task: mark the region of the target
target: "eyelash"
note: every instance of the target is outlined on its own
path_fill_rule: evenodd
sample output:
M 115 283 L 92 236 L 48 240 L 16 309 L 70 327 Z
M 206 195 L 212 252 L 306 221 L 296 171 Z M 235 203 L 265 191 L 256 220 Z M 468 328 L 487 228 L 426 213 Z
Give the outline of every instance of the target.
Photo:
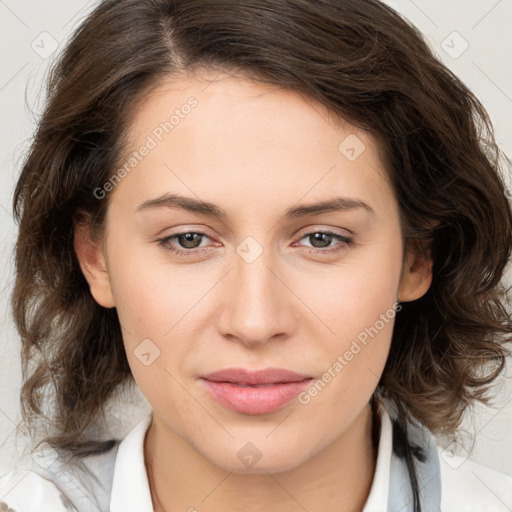
M 187 231 L 185 232 L 177 233 L 163 238 L 157 239 L 158 245 L 162 247 L 166 251 L 174 254 L 178 256 L 182 256 L 187 257 L 192 256 L 196 256 L 201 252 L 206 252 L 197 248 L 188 250 L 181 250 L 169 245 L 169 241 L 177 237 L 188 234 L 196 234 L 205 237 L 210 238 L 206 233 L 195 231 Z M 307 252 L 316 254 L 320 253 L 325 254 L 331 254 L 339 252 L 352 244 L 353 239 L 327 230 L 320 230 L 316 231 L 305 233 L 299 240 L 315 234 L 323 234 L 332 236 L 340 242 L 334 248 L 324 249 L 314 248 L 307 251 Z

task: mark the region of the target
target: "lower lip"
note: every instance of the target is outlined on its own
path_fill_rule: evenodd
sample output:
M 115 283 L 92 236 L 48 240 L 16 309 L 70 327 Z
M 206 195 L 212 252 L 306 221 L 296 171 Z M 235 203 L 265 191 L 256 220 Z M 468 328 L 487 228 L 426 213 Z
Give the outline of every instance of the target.
M 281 408 L 291 401 L 302 391 L 309 385 L 312 379 L 311 378 L 296 382 L 280 383 L 262 387 L 245 387 L 225 382 L 213 382 L 205 379 L 201 379 L 205 386 L 208 393 L 220 403 L 229 409 L 240 413 L 254 415 L 271 413 Z

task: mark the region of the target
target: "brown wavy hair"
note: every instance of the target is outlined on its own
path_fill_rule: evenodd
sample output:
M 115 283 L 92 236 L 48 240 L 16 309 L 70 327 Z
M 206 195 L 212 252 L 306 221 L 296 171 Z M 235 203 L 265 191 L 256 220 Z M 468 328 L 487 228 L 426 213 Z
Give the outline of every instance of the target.
M 27 426 L 46 421 L 51 428 L 46 439 L 51 445 L 79 457 L 105 449 L 109 443 L 86 434 L 104 415 L 106 403 L 133 380 L 124 350 L 121 328 L 115 308 L 105 309 L 94 301 L 73 249 L 75 223 L 88 221 L 99 240 L 102 236 L 109 195 L 99 201 L 93 192 L 109 180 L 122 162 L 130 120 L 138 101 L 167 77 L 197 68 L 229 70 L 300 92 L 323 103 L 331 113 L 363 129 L 380 141 L 399 205 L 405 247 L 418 247 L 421 241 L 429 241 L 434 274 L 430 290 L 419 300 L 403 303 L 396 320 L 389 356 L 377 392 L 397 405 L 404 419 L 417 419 L 435 433 L 454 433 L 467 406 L 474 400 L 487 401 L 489 385 L 503 370 L 512 328 L 510 312 L 506 311 L 507 291 L 500 280 L 510 256 L 512 240 L 512 215 L 502 176 L 502 154 L 495 141 L 488 112 L 468 88 L 438 60 L 417 29 L 393 9 L 375 0 L 104 0 L 84 20 L 51 68 L 47 83 L 45 108 L 23 164 L 13 197 L 14 216 L 20 225 L 15 250 L 16 277 L 12 300 L 14 320 L 21 337 L 23 370 L 22 413 Z

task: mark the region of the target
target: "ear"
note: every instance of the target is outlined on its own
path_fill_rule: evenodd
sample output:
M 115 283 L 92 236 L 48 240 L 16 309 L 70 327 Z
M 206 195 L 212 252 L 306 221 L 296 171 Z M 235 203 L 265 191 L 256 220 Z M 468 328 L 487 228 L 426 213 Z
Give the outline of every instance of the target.
M 102 245 L 94 240 L 91 231 L 90 226 L 88 222 L 75 222 L 74 248 L 82 271 L 89 285 L 90 291 L 92 295 L 98 304 L 106 308 L 111 308 L 115 306 L 115 303 L 111 287 Z
M 399 289 L 398 301 L 401 302 L 413 301 L 423 296 L 428 290 L 431 284 L 433 275 L 433 263 L 430 258 L 427 241 L 421 241 L 422 254 L 417 253 L 420 251 L 407 250 L 403 273 Z

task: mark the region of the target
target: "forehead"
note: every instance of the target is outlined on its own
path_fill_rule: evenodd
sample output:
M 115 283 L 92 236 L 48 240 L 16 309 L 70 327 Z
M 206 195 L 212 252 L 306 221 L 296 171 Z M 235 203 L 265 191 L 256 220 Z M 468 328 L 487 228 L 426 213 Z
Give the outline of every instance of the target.
M 379 145 L 369 133 L 352 125 L 310 96 L 283 86 L 254 79 L 242 74 L 236 74 L 199 68 L 162 78 L 136 100 L 129 117 L 128 134 L 133 141 L 142 141 L 150 134 L 164 144 L 180 139 L 180 133 L 185 131 L 190 139 L 191 127 L 199 138 L 209 132 L 210 138 L 215 132 L 241 140 L 248 140 L 273 142 L 273 149 L 280 148 L 298 153 L 302 143 L 309 142 L 306 147 L 325 141 L 324 146 L 329 145 L 337 150 L 341 135 L 352 134 L 362 139 L 375 150 L 380 151 Z M 245 153 L 250 148 L 244 146 Z M 239 131 L 242 124 L 245 130 Z M 194 108 L 188 105 L 193 102 Z
M 389 194 L 388 179 L 382 160 L 379 145 L 369 134 L 334 116 L 320 103 L 295 91 L 272 84 L 258 82 L 243 76 L 204 71 L 169 78 L 156 86 L 138 102 L 130 117 L 127 148 L 122 161 L 126 164 L 132 154 L 146 147 L 145 154 L 116 188 L 114 194 L 124 189 L 136 200 L 147 199 L 161 192 L 184 192 L 202 199 L 225 197 L 251 199 L 280 196 L 288 202 L 306 195 L 311 199 L 341 185 L 352 195 L 372 195 L 371 186 Z

